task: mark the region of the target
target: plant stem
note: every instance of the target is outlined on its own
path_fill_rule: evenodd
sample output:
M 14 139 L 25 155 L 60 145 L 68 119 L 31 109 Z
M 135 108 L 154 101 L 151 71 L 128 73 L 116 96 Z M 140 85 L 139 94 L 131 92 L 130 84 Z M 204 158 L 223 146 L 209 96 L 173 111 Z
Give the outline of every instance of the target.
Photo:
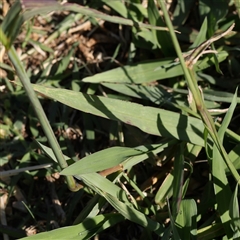
M 62 153 L 59 145 L 51 127 L 43 109 L 38 98 L 35 93 L 31 85 L 29 77 L 27 75 L 22 63 L 19 58 L 15 49 L 12 45 L 8 51 L 8 53 L 9 57 L 13 65 L 22 84 L 27 94 L 36 114 L 39 120 L 45 134 L 59 164 L 61 168 L 62 169 L 66 168 L 68 165 Z M 68 187 L 71 191 L 76 191 L 79 189 L 78 188 L 74 179 L 72 176 L 66 176 L 66 180 Z

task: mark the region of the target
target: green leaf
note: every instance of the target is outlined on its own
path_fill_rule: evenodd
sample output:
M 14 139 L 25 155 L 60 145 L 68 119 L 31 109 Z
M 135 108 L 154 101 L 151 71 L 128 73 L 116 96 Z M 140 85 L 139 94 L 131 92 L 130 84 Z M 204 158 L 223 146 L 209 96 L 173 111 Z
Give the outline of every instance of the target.
M 87 16 L 95 18 L 98 18 L 114 23 L 126 25 L 133 26 L 141 28 L 145 28 L 168 31 L 166 30 L 169 30 L 165 27 L 151 26 L 153 25 L 145 24 L 140 22 L 136 22 L 130 19 L 124 18 L 117 16 L 113 16 L 105 14 L 97 10 L 79 5 L 77 4 L 68 3 L 61 5 L 60 4 L 56 2 L 55 4 L 51 4 L 50 6 L 43 6 L 40 8 L 34 8 L 25 12 L 23 16 L 25 21 L 31 18 L 36 15 L 40 14 L 44 14 L 48 13 L 52 11 L 70 11 L 80 13 Z
M 121 147 L 112 147 L 95 153 L 83 158 L 70 166 L 64 169 L 61 173 L 61 174 L 66 175 L 78 175 L 100 171 L 116 166 L 120 164 L 124 161 L 131 157 L 145 153 L 133 148 Z
M 173 185 L 172 183 L 173 191 L 172 211 L 173 218 L 175 219 L 176 216 L 178 211 L 179 211 L 180 206 L 183 196 L 184 170 L 184 146 L 187 144 L 183 142 L 178 146 L 177 146 L 174 163 L 173 178 Z
M 215 239 L 220 236 L 223 236 L 224 234 L 224 230 L 221 223 L 215 223 L 203 228 L 200 228 L 197 232 L 197 239 L 200 240 L 211 240 Z
M 147 99 L 151 101 L 156 104 L 160 104 L 163 103 L 172 97 L 172 95 L 166 91 L 163 87 L 159 86 L 145 86 L 141 85 L 125 84 L 106 83 L 102 83 L 102 85 L 113 90 L 125 95 L 137 98 L 143 99 Z M 240 102 L 240 97 L 239 100 Z
M 239 170 L 240 168 L 240 143 L 238 144 L 230 151 L 229 156 L 229 157 L 233 163 L 235 167 L 235 168 Z M 229 172 L 229 168 L 226 168 L 226 172 Z
M 100 0 L 110 7 L 115 11 L 121 15 L 122 17 L 127 18 L 128 16 L 128 10 L 124 3 L 120 1 L 116 0 L 114 1 L 104 0 Z
M 108 228 L 113 226 L 119 222 L 123 221 L 124 219 L 125 218 L 121 215 L 116 213 L 109 213 L 111 214 L 99 215 L 98 216 L 91 218 L 87 218 L 81 223 L 77 225 L 67 227 L 63 227 L 58 229 L 30 236 L 31 237 L 22 238 L 20 239 L 40 240 L 44 239 L 49 240 L 54 239 L 58 240 L 59 239 L 80 239 L 78 240 L 88 239 L 94 236 L 98 233 Z
M 58 162 L 54 154 L 52 149 L 44 145 L 37 141 L 36 142 L 39 146 L 52 160 L 57 163 Z M 66 160 L 72 159 L 71 158 L 65 155 L 63 155 L 65 159 Z
M 207 18 L 205 18 L 201 26 L 201 28 L 194 42 L 191 46 L 190 49 L 195 48 L 205 41 L 206 39 L 208 23 Z
M 17 36 L 20 30 L 20 28 L 23 22 L 23 18 L 21 14 L 20 13 L 22 9 L 19 1 L 15 1 L 15 2 L 8 12 L 3 21 L 0 27 L 0 40 L 4 45 L 7 48 L 5 49 L 9 49 Z
M 197 234 L 197 224 L 196 220 L 197 214 L 197 206 L 195 200 L 191 199 L 186 199 L 188 200 L 183 200 L 181 203 L 179 212 L 177 216 L 175 224 L 178 229 L 178 232 L 182 240 L 183 239 L 198 239 L 196 238 Z
M 160 144 L 155 144 L 148 146 L 140 146 L 134 149 L 138 149 L 144 152 L 143 154 L 131 157 L 131 158 L 124 162 L 123 163 L 123 169 L 129 169 L 133 166 L 139 163 L 148 158 L 149 158 L 149 154 L 158 154 L 168 147 L 174 145 L 178 142 L 177 140 L 173 140 L 165 139 L 166 140 L 162 140 Z
M 160 236 L 163 233 L 164 229 L 162 225 L 148 217 L 146 215 L 139 211 L 123 203 L 116 198 L 108 194 L 102 193 L 102 194 L 113 207 L 126 218 L 131 221 L 136 223 L 156 233 Z
M 155 37 L 155 40 L 160 48 L 164 55 L 164 56 L 168 57 L 172 56 L 176 56 L 175 52 L 170 36 L 168 32 L 164 32 L 160 33 L 159 31 L 153 30 L 152 30 Z M 150 24 L 156 26 L 166 26 L 160 15 L 155 3 L 154 0 L 148 0 L 148 16 Z
M 216 146 L 217 145 L 214 145 L 213 150 L 212 171 L 214 186 L 215 193 L 221 220 L 228 238 L 232 238 L 232 231 L 230 227 L 230 221 L 231 219 L 229 213 L 229 203 L 231 199 L 231 195 L 232 195 L 228 180 L 225 171 L 226 165 L 221 155 Z M 231 105 L 226 115 L 218 132 L 219 137 L 222 142 L 223 140 L 224 134 L 230 122 L 233 115 L 234 110 L 237 104 L 237 90 L 236 92 Z
M 239 239 L 240 237 L 240 219 L 239 208 L 238 193 L 238 189 L 239 185 L 237 183 L 235 189 L 235 190 L 231 199 L 230 206 L 230 214 L 229 212 L 231 219 L 231 226 L 234 233 L 234 239 Z
M 162 60 L 156 60 L 128 65 L 111 70 L 101 73 L 85 78 L 81 81 L 85 82 L 98 83 L 102 82 L 123 83 L 134 83 L 138 84 L 150 82 L 158 80 L 163 80 L 174 77 L 183 75 L 183 71 L 181 66 L 174 61 L 174 58 Z M 196 71 L 200 71 L 214 64 L 213 57 L 207 57 L 200 61 L 194 68 Z M 229 53 L 222 51 L 218 53 L 218 61 L 221 62 L 225 60 Z
M 165 205 L 166 199 L 171 197 L 173 192 L 173 180 L 174 178 L 172 173 L 169 173 L 164 180 L 161 185 L 155 196 L 155 202 L 161 206 Z
M 184 141 L 193 143 L 202 146 L 204 145 L 203 138 L 203 133 L 204 127 L 201 120 L 195 118 L 189 117 L 173 112 L 151 107 L 147 107 L 134 103 L 113 99 L 84 94 L 79 92 L 75 92 L 68 90 L 51 88 L 38 85 L 33 85 L 34 90 L 56 100 L 73 108 L 99 116 L 113 120 L 119 121 L 138 127 L 143 131 L 155 135 L 159 135 L 171 138 L 180 139 Z
M 66 168 L 60 174 L 67 175 L 79 175 L 87 173 L 91 173 L 104 170 L 121 164 L 123 170 L 128 169 L 137 164 L 143 161 L 148 158 L 150 153 L 153 154 L 157 154 L 162 151 L 167 147 L 175 143 L 175 141 L 171 141 L 167 140 L 162 142 L 161 144 L 157 144 L 149 146 L 139 146 L 135 148 L 119 147 L 114 147 L 110 148 L 94 153 L 83 158 L 77 162 Z

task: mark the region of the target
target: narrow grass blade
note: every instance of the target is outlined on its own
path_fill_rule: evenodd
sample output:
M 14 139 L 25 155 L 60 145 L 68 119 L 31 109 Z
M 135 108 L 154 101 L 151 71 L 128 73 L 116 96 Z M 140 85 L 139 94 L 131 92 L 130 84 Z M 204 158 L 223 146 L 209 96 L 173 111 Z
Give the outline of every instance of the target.
M 58 162 L 57 159 L 54 154 L 53 150 L 50 148 L 37 141 L 36 142 L 39 146 L 45 153 L 47 155 L 55 162 L 57 163 Z M 63 156 L 66 161 L 70 159 L 71 159 L 71 158 L 65 155 L 63 155 Z
M 224 235 L 224 230 L 221 223 L 216 223 L 209 226 L 202 228 L 197 231 L 197 239 L 200 240 L 211 240 L 216 239 L 216 238 Z
M 147 99 L 151 101 L 156 104 L 160 104 L 163 103 L 168 100 L 172 97 L 172 94 L 168 93 L 165 89 L 160 86 L 145 86 L 141 85 L 125 84 L 104 83 L 102 83 L 102 84 L 102 85 L 117 92 L 119 92 L 125 95 L 137 98 L 143 99 Z
M 98 214 L 102 206 L 101 207 L 99 203 L 101 200 L 100 201 L 101 196 L 100 195 L 96 195 L 88 201 L 85 205 L 84 209 L 82 209 L 82 210 L 74 221 L 73 224 L 74 225 L 81 223 L 84 219 L 94 217 Z
M 156 144 L 149 146 L 139 146 L 141 147 L 141 151 L 146 151 L 146 153 L 140 155 L 134 156 L 121 164 L 123 165 L 123 169 L 129 169 L 135 165 L 141 162 L 149 157 L 149 154 L 157 154 L 163 151 L 164 151 L 164 149 L 170 146 L 174 145 L 179 141 L 175 140 L 171 140 L 167 139 L 162 141 L 161 142 L 160 144 Z
M 205 18 L 201 26 L 201 28 L 198 35 L 197 36 L 194 42 L 191 46 L 190 49 L 195 48 L 200 45 L 200 44 L 206 40 L 207 30 L 208 23 L 207 18 Z
M 232 195 L 227 177 L 226 176 L 225 169 L 226 165 L 223 160 L 220 153 L 217 148 L 214 144 L 213 151 L 212 170 L 214 186 L 215 193 L 218 206 L 218 208 L 223 225 L 228 238 L 232 238 L 232 231 L 230 227 L 230 221 L 231 219 L 229 213 L 229 203 L 231 199 L 231 195 Z M 237 104 L 236 97 L 237 97 L 237 93 L 236 92 L 232 102 L 232 103 L 228 111 L 218 132 L 219 137 L 221 141 L 223 141 L 224 133 L 226 130 L 230 122 L 235 108 Z
M 93 189 L 93 190 L 98 192 L 99 189 L 104 192 L 109 194 L 123 202 L 131 205 L 128 200 L 126 192 L 122 189 L 106 178 L 97 173 L 87 173 L 89 174 L 75 175 L 75 177 L 80 180 L 81 180 L 88 186 Z
M 184 174 L 184 145 L 187 145 L 184 142 L 180 144 L 176 150 L 175 158 L 174 162 L 173 179 L 173 187 L 172 185 L 173 191 L 172 211 L 172 214 L 174 218 L 176 217 L 178 212 L 179 212 L 180 206 L 183 196 L 183 184 L 184 178 L 183 180 Z
M 29 101 L 32 105 L 36 115 L 38 117 L 39 121 L 51 147 L 52 147 L 54 153 L 58 161 L 59 166 L 63 169 L 68 166 L 64 158 L 60 147 L 51 127 L 44 111 L 41 104 L 34 91 L 30 82 L 30 80 L 25 70 L 22 62 L 19 58 L 17 53 L 14 47 L 12 46 L 11 46 L 8 52 L 9 59 L 10 59 L 23 86 L 28 96 L 29 100 Z M 72 191 L 76 191 L 79 189 L 78 188 L 73 178 L 74 177 L 68 177 L 68 176 L 65 178 L 69 188 Z
M 122 83 L 134 83 L 138 84 L 145 83 L 153 81 L 166 79 L 174 77 L 183 75 L 183 71 L 181 65 L 175 62 L 174 58 L 168 59 L 162 60 L 157 60 L 128 65 L 111 70 L 88 77 L 87 77 L 82 80 L 84 82 L 99 83 L 103 82 Z M 200 63 L 194 68 L 196 71 L 200 71 L 214 64 L 213 57 L 209 59 L 208 57 L 198 62 Z M 228 53 L 224 51 L 220 51 L 218 55 L 218 61 L 220 62 L 224 61 L 227 57 Z
M 21 8 L 19 1 L 15 1 L 14 5 L 11 7 L 4 19 L 0 27 L 0 42 L 8 49 L 10 48 L 13 42 L 17 36 L 20 30 L 20 28 L 23 22 L 23 18 L 20 14 Z
M 170 229 L 169 230 L 164 232 L 164 234 L 166 234 L 164 237 L 164 239 L 170 239 L 166 237 L 168 236 L 167 235 L 169 235 L 169 231 L 172 230 L 173 240 L 177 240 L 177 239 L 181 240 L 181 239 L 178 233 L 177 227 L 175 225 L 175 221 L 172 215 L 170 207 L 168 197 L 167 199 L 168 206 L 168 210 L 170 221 L 170 227 L 169 225 Z
M 155 40 L 161 50 L 166 57 L 175 56 L 175 54 L 174 49 L 172 45 L 171 40 L 169 33 L 165 32 L 161 32 L 154 30 L 152 30 L 155 37 Z M 165 24 L 161 17 L 154 1 L 155 0 L 148 0 L 148 15 L 149 21 L 151 25 L 160 26 L 165 26 Z
M 239 239 L 240 237 L 240 219 L 239 206 L 238 193 L 238 189 L 239 185 L 237 183 L 235 189 L 235 190 L 231 199 L 230 205 L 230 209 L 231 225 L 232 229 L 234 233 L 234 235 L 233 239 Z
M 67 3 L 60 5 L 57 1 L 55 4 L 52 0 L 52 4 L 48 6 L 44 5 L 43 7 L 41 4 L 41 8 L 37 7 L 33 8 L 32 9 L 25 12 L 23 16 L 25 21 L 31 18 L 36 15 L 41 14 L 45 14 L 52 11 L 70 11 L 80 13 L 87 16 L 95 18 L 98 18 L 114 23 L 126 25 L 133 26 L 141 28 L 146 28 L 160 30 L 166 31 L 169 30 L 165 27 L 154 26 L 147 24 L 146 24 L 139 22 L 134 22 L 133 20 L 117 16 L 113 16 L 105 14 L 97 10 L 85 7 L 77 4 Z
M 88 173 L 101 171 L 118 165 L 125 161 L 129 158 L 138 155 L 144 154 L 145 153 L 133 148 L 121 147 L 113 147 L 100 151 L 99 151 L 88 156 L 73 164 L 67 168 L 62 171 L 61 174 L 66 175 L 79 175 Z
M 129 102 L 90 95 L 87 95 L 79 92 L 75 92 L 68 90 L 51 88 L 38 85 L 33 85 L 33 87 L 36 91 L 56 100 L 73 108 L 99 116 L 106 118 L 123 122 L 140 128 L 141 130 L 150 134 L 159 135 L 171 138 L 180 139 L 184 141 L 199 145 L 204 147 L 203 137 L 202 132 L 203 134 L 204 126 L 200 120 L 173 112 L 151 107 L 145 107 L 141 105 Z
M 174 180 L 173 174 L 169 173 L 164 180 L 161 185 L 155 196 L 155 202 L 161 206 L 164 206 L 166 199 L 168 199 L 172 196 L 173 190 L 173 178 Z
M 81 240 L 88 239 L 94 236 L 98 233 L 108 228 L 113 226 L 119 222 L 123 221 L 124 219 L 125 218 L 121 215 L 116 213 L 109 213 L 111 214 L 99 215 L 93 218 L 88 218 L 86 219 L 81 223 L 77 225 L 68 227 L 64 227 L 54 230 L 42 233 L 25 238 L 21 238 L 21 239 L 40 240 L 44 239 L 48 240 L 53 239 L 77 239 Z
M 69 166 L 66 171 L 60 173 L 66 175 L 77 175 L 94 172 L 103 170 L 104 169 L 116 166 L 118 163 L 122 163 L 122 170 L 128 169 L 137 164 L 143 161 L 148 158 L 150 153 L 153 154 L 157 154 L 162 151 L 167 147 L 176 144 L 177 140 L 168 141 L 170 140 L 166 140 L 161 142 L 161 144 L 157 144 L 149 146 L 139 146 L 134 149 L 132 149 L 121 147 L 116 147 L 98 152 L 88 156 L 82 159 L 78 162 Z M 57 163 L 57 160 L 54 155 L 52 149 L 38 142 L 37 143 L 40 147 L 51 159 Z M 74 162 L 69 156 L 64 155 L 65 160 L 69 162 L 70 161 Z M 99 164 L 95 162 L 100 160 L 98 159 L 103 159 L 104 163 L 101 163 L 99 168 Z M 113 150 L 116 154 L 112 155 L 110 154 Z M 127 149 L 126 153 L 123 149 Z M 130 151 L 132 154 L 128 155 Z M 81 164 L 82 161 L 86 163 Z M 113 165 L 112 162 L 116 162 Z M 105 163 L 109 163 L 109 165 Z M 82 167 L 83 164 L 83 169 Z M 74 167 L 71 166 L 76 166 Z M 96 167 L 95 164 L 96 163 Z

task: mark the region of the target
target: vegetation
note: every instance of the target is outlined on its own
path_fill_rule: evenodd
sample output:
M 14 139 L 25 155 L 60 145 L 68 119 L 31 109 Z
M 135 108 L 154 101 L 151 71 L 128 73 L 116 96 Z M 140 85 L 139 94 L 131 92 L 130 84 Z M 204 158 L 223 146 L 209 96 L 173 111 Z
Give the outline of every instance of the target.
M 54 0 L 43 0 L 39 2 L 32 0 L 10 1 L 4 0 L 0 5 L 1 16 L 0 35 L 1 48 L 0 55 L 0 139 L 1 143 L 0 162 L 0 194 L 1 222 L 0 229 L 3 239 L 191 239 L 240 239 L 239 196 L 238 190 L 240 183 L 240 146 L 239 109 L 240 57 L 240 5 L 238 0 L 199 1 L 183 0 L 173 1 L 135 0 L 129 1 L 111 0 L 58 2 Z

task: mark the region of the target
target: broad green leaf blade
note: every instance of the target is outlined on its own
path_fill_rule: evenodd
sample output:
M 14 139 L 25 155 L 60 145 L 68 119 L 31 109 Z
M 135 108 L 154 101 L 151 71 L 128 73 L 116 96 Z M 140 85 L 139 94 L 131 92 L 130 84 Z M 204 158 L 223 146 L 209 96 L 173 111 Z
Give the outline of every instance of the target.
M 197 214 L 197 206 L 195 200 L 191 199 L 186 199 L 188 200 L 183 200 L 181 203 L 179 212 L 177 216 L 175 224 L 178 229 L 178 232 L 182 240 L 183 239 L 198 239 L 196 238 L 197 234 L 197 224 L 196 220 Z
M 121 215 L 116 213 L 109 213 L 111 214 L 99 215 L 93 218 L 88 218 L 86 219 L 81 223 L 80 224 L 68 227 L 64 227 L 54 230 L 37 234 L 35 235 L 29 236 L 31 237 L 21 238 L 22 239 L 39 240 L 46 239 L 44 240 L 48 240 L 57 239 L 55 240 L 64 239 L 77 239 L 79 240 L 88 239 L 94 236 L 98 233 L 108 228 L 113 226 L 119 222 L 123 221 L 124 219 L 125 218 Z
M 119 147 L 114 147 L 100 151 L 99 151 L 88 156 L 83 158 L 77 162 L 64 169 L 60 174 L 67 175 L 79 175 L 83 174 L 96 172 L 100 171 L 120 165 L 123 170 L 128 169 L 137 164 L 143 161 L 149 157 L 149 153 L 153 154 L 157 154 L 162 151 L 167 147 L 177 142 L 175 140 L 171 141 L 167 140 L 162 142 L 162 144 L 158 144 L 149 146 L 139 146 L 135 148 Z
M 174 57 L 170 59 L 160 60 L 156 60 L 140 63 L 125 66 L 114 69 L 85 78 L 81 81 L 85 82 L 98 83 L 104 82 L 121 83 L 134 83 L 138 84 L 150 82 L 158 80 L 161 80 L 183 75 L 183 71 L 181 66 L 174 61 Z M 197 64 L 194 69 L 198 71 L 205 69 L 214 64 L 214 58 L 210 58 L 205 58 Z M 229 53 L 222 51 L 218 53 L 218 61 L 221 62 L 225 60 Z
M 178 139 L 202 146 L 204 145 L 203 138 L 203 133 L 204 127 L 201 120 L 195 118 L 189 117 L 173 112 L 151 107 L 145 107 L 139 104 L 101 97 L 94 96 L 68 90 L 51 88 L 38 85 L 33 85 L 34 90 L 46 96 L 54 99 L 73 108 L 99 116 L 106 118 L 123 122 L 140 128 L 143 131 L 155 135 Z
M 133 148 L 121 147 L 112 147 L 92 154 L 88 156 L 83 158 L 70 166 L 64 169 L 61 173 L 61 174 L 66 175 L 78 175 L 95 172 L 104 170 L 118 165 L 125 161 L 129 158 L 138 155 L 144 154 L 144 152 L 142 152 Z

